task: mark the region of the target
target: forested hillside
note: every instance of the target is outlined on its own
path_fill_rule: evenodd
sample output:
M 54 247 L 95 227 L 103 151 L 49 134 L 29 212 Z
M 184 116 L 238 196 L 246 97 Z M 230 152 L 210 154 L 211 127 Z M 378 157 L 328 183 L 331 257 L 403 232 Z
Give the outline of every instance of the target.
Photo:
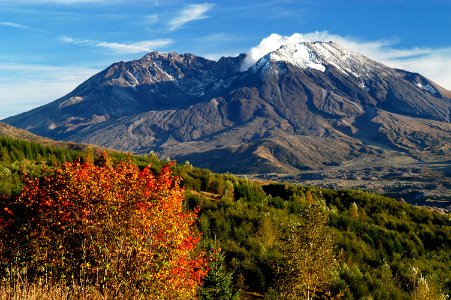
M 214 243 L 214 239 L 220 242 L 229 267 L 234 273 L 238 281 L 244 288 L 265 293 L 269 287 L 277 286 L 277 269 L 283 266 L 283 246 L 293 227 L 299 226 L 306 231 L 311 228 L 301 226 L 310 221 L 305 219 L 312 201 L 324 199 L 327 206 L 328 224 L 331 228 L 335 242 L 334 250 L 338 261 L 336 276 L 331 288 L 337 294 L 343 295 L 345 299 L 360 299 L 371 296 L 375 299 L 409 299 L 421 275 L 436 284 L 449 295 L 451 290 L 451 274 L 449 266 L 451 261 L 451 227 L 449 215 L 444 215 L 422 208 L 418 208 L 392 199 L 361 191 L 340 191 L 303 187 L 299 185 L 278 183 L 262 184 L 228 175 L 217 175 L 204 170 L 193 168 L 185 173 L 181 172 L 188 189 L 187 200 L 190 207 L 200 206 L 202 210 L 198 222 L 200 230 L 204 233 L 204 242 Z M 318 246 L 317 252 L 326 250 Z
M 451 293 L 451 231 L 450 216 L 362 191 L 341 191 L 304 187 L 300 185 L 269 182 L 258 182 L 226 174 L 216 174 L 204 169 L 195 168 L 187 162 L 171 166 L 172 172 L 181 178 L 180 186 L 184 188 L 184 211 L 197 213 L 195 225 L 202 235 L 196 247 L 209 262 L 210 270 L 196 296 L 205 299 L 261 298 L 274 299 L 327 299 L 331 298 L 354 299 L 443 299 Z M 43 190 L 47 179 L 70 170 L 64 162 L 79 161 L 71 166 L 83 174 L 85 169 L 76 166 L 88 166 L 98 176 L 87 173 L 88 183 L 98 179 L 101 184 L 106 172 L 118 175 L 110 180 L 123 180 L 124 164 L 143 173 L 146 165 L 152 164 L 147 178 L 160 178 L 170 167 L 152 154 L 145 157 L 112 152 L 110 165 L 105 165 L 105 157 L 89 147 L 82 151 L 44 146 L 36 143 L 0 136 L 0 194 L 3 194 L 0 205 L 0 270 L 3 285 L 1 289 L 11 291 L 11 285 L 17 277 L 32 284 L 49 278 L 49 274 L 38 270 L 32 260 L 33 256 L 11 256 L 11 243 L 20 241 L 30 247 L 34 245 L 34 236 L 17 236 L 15 241 L 5 239 L 14 235 L 9 222 L 20 222 L 10 216 L 19 198 L 23 199 L 31 178 Z M 56 270 L 50 262 L 46 267 L 55 273 L 65 271 L 61 282 L 53 283 L 72 286 L 78 275 L 87 265 L 75 264 L 64 270 Z M 138 283 L 119 285 L 114 288 L 136 288 L 140 297 L 153 291 L 143 287 L 143 280 Z M 94 280 L 81 282 L 94 289 L 103 289 Z M 67 232 L 48 227 L 52 234 L 70 236 Z M 51 213 L 49 219 L 38 215 L 39 224 L 50 222 Z M 139 211 L 129 210 L 121 217 L 128 218 Z M 125 189 L 123 195 L 140 195 L 137 191 L 129 192 Z M 109 239 L 105 236 L 96 231 L 96 239 Z M 19 268 L 29 268 L 30 272 L 18 272 Z M 7 300 L 5 293 L 0 292 L 0 296 Z M 106 257 L 99 254 L 93 258 Z

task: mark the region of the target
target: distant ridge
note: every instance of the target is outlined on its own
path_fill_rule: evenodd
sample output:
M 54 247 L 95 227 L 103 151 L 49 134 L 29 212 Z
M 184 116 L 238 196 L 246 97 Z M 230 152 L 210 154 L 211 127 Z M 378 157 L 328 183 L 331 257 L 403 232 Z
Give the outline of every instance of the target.
M 50 139 L 39 136 L 36 135 L 28 131 L 17 128 L 5 123 L 0 122 L 0 136 L 6 136 L 19 139 L 24 139 L 24 140 L 36 142 L 44 144 L 49 143 L 56 143 L 56 142 Z
M 0 122 L 0 137 L 5 136 L 11 138 L 25 140 L 31 142 L 39 143 L 39 144 L 52 147 L 59 147 L 71 149 L 76 150 L 84 150 L 89 145 L 78 143 L 57 141 L 47 138 L 36 135 L 28 131 L 14 127 L 8 124 Z M 103 147 L 97 146 L 93 146 L 100 149 Z

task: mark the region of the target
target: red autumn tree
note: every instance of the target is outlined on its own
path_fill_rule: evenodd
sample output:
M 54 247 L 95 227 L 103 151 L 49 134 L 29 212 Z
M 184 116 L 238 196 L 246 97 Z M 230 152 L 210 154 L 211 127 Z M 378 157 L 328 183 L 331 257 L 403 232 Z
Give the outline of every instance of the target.
M 23 189 L 13 202 L 3 206 L 0 219 L 3 247 L 1 256 L 25 262 L 31 275 L 38 277 L 49 273 L 54 278 L 65 278 L 86 286 L 95 286 L 105 293 L 123 294 L 133 290 L 145 294 L 152 299 L 191 299 L 195 297 L 197 288 L 208 271 L 206 257 L 197 247 L 201 235 L 193 227 L 198 212 L 186 211 L 183 206 L 183 190 L 179 184 L 179 178 L 175 177 L 167 164 L 156 176 L 148 166 L 142 170 L 130 162 L 120 162 L 114 165 L 106 154 L 98 164 L 73 162 L 56 169 L 43 179 L 26 180 Z

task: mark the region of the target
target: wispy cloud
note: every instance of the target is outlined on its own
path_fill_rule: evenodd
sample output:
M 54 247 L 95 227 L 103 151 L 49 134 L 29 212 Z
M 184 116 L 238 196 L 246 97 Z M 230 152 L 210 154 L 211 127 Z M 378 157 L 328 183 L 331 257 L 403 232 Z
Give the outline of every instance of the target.
M 187 23 L 207 18 L 208 17 L 204 14 L 208 11 L 213 8 L 213 4 L 207 3 L 200 4 L 193 4 L 189 5 L 184 9 L 178 12 L 177 16 L 170 20 L 168 25 L 169 25 L 168 29 L 171 31 L 177 30 Z
M 76 4 L 81 3 L 79 4 L 94 3 L 105 3 L 110 2 L 112 1 L 102 0 L 0 0 L 0 4 L 4 3 L 5 4 L 19 4 L 17 5 L 24 4 L 28 5 L 48 4 Z
M 79 39 L 71 37 L 66 36 L 62 36 L 58 38 L 60 42 L 65 43 L 78 45 L 82 45 L 91 47 L 95 47 L 107 49 L 115 53 L 124 54 L 135 54 L 140 53 L 149 52 L 154 50 L 168 45 L 174 42 L 170 39 L 159 39 L 142 41 L 131 43 L 125 43 L 109 42 L 101 41 L 86 39 Z
M 160 17 L 156 14 L 151 14 L 153 15 L 149 15 L 144 18 L 144 23 L 148 25 L 154 24 L 158 22 L 160 19 Z
M 30 27 L 25 25 L 13 22 L 5 22 L 1 21 L 0 24 L 0 26 L 15 28 L 20 29 L 31 29 Z
M 290 36 L 284 36 L 277 34 L 273 34 L 261 40 L 259 44 L 248 51 L 247 56 L 243 64 L 242 69 L 247 69 L 266 54 L 277 49 L 282 45 L 304 42 L 323 41 L 333 41 L 351 50 L 362 54 L 372 59 L 383 63 L 390 67 L 404 69 L 413 72 L 417 72 L 442 85 L 447 89 L 451 89 L 451 69 L 446 67 L 451 65 L 451 48 L 427 48 L 423 47 L 405 48 L 397 48 L 398 40 L 392 39 L 369 41 L 362 40 L 352 37 L 333 34 L 326 31 L 317 31 L 309 33 L 296 33 Z
M 0 119 L 20 113 L 34 108 L 54 100 L 70 92 L 78 85 L 99 71 L 98 69 L 70 66 L 61 67 L 61 66 L 26 64 L 0 64 Z
M 41 33 L 46 32 L 45 30 L 38 28 L 25 25 L 20 23 L 5 21 L 0 21 L 0 27 L 8 27 L 13 29 L 24 30 L 28 31 L 37 32 Z

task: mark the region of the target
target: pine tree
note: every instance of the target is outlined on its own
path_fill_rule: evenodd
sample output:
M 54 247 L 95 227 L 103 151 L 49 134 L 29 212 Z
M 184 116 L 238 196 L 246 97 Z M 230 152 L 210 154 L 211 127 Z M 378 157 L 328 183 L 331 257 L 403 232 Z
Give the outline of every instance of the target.
M 225 257 L 221 252 L 217 252 L 216 257 L 210 264 L 210 270 L 204 280 L 203 286 L 200 289 L 200 299 L 205 300 L 231 300 L 238 299 L 239 293 L 233 291 L 233 273 L 226 270 L 225 261 Z

